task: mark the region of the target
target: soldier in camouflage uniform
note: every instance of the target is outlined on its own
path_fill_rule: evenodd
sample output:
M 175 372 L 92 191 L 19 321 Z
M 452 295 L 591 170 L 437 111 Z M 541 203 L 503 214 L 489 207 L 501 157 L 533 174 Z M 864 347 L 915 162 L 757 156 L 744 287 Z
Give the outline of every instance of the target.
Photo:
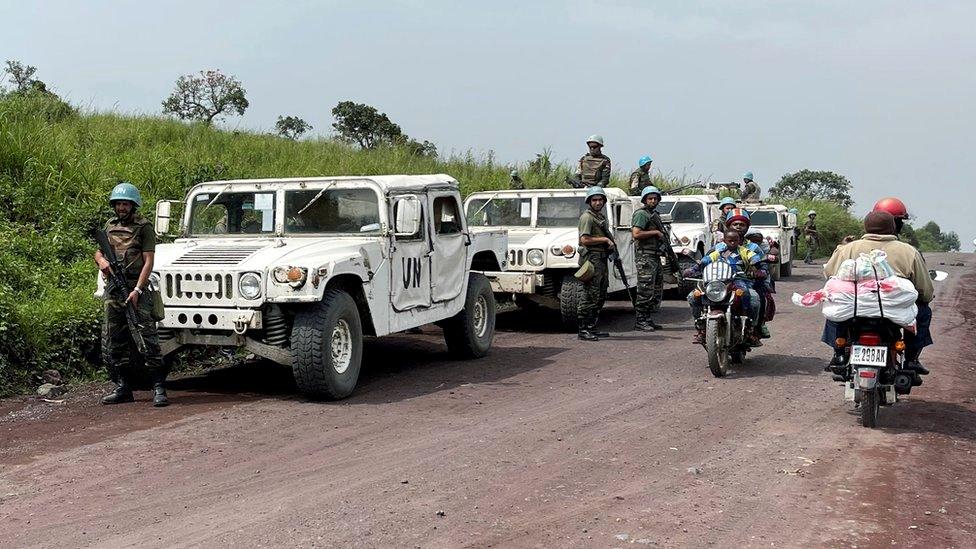
M 525 188 L 524 182 L 519 175 L 518 170 L 511 170 L 510 175 L 510 188 L 514 190 L 524 190 Z
M 642 189 L 651 185 L 651 180 L 649 173 L 651 168 L 652 160 L 650 156 L 646 155 L 639 158 L 639 167 L 630 176 L 629 185 L 630 183 L 630 194 L 636 196 L 641 194 Z
M 601 135 L 592 135 L 587 140 L 589 152 L 582 157 L 579 162 L 576 174 L 582 187 L 587 187 L 594 186 L 605 187 L 610 184 L 611 164 L 610 158 L 601 153 L 604 141 Z
M 634 239 L 636 252 L 635 256 L 637 271 L 637 280 L 636 319 L 635 330 L 652 332 L 663 327 L 652 320 L 651 315 L 659 310 L 663 295 L 663 271 L 661 260 L 663 246 L 667 245 L 665 227 L 656 208 L 661 199 L 661 193 L 655 186 L 646 186 L 640 194 L 643 207 L 635 211 L 632 218 L 632 234 Z
M 740 197 L 740 201 L 745 202 L 756 202 L 760 201 L 761 188 L 753 181 L 753 174 L 750 170 L 743 175 L 743 183 Z
M 125 302 L 107 298 L 104 305 L 103 342 L 107 342 L 108 348 L 102 355 L 109 357 L 109 369 L 117 387 L 102 399 L 102 404 L 115 404 L 135 401 L 129 381 L 131 374 L 129 363 L 133 345 L 125 313 L 125 303 L 134 303 L 146 348 L 145 363 L 154 384 L 154 406 L 159 407 L 169 405 L 164 385 L 166 373 L 162 358 L 156 323 L 151 317 L 153 304 L 149 286 L 149 277 L 152 272 L 155 246 L 155 235 L 151 222 L 137 214 L 137 209 L 142 205 L 141 194 L 131 183 L 121 183 L 112 190 L 109 201 L 116 215 L 105 227 L 109 242 L 118 258 L 126 265 L 124 275 L 131 290 Z M 106 274 L 111 271 L 111 266 L 101 252 L 97 251 L 94 258 L 99 270 Z
M 607 218 L 604 213 L 607 197 L 602 187 L 594 186 L 587 191 L 586 200 L 589 207 L 580 217 L 579 226 L 579 243 L 582 248 L 579 261 L 582 268 L 587 262 L 593 266 L 592 277 L 588 280 L 581 280 L 584 289 L 577 303 L 578 338 L 587 341 L 596 341 L 601 337 L 608 337 L 609 333 L 596 330 L 598 316 L 606 297 L 609 282 L 608 273 L 608 258 L 615 245 L 611 236 Z

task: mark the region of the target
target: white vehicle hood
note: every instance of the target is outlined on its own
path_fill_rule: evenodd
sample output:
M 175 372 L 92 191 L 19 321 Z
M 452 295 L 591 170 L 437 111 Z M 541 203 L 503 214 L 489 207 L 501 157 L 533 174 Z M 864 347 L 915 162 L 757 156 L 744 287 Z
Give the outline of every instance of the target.
M 203 269 L 210 267 L 230 268 L 241 271 L 263 271 L 270 267 L 290 265 L 315 267 L 333 258 L 365 255 L 371 260 L 379 258 L 378 238 L 339 237 L 328 239 L 317 237 L 287 237 L 278 239 L 198 239 L 182 241 L 157 246 L 155 265 L 156 270 Z
M 553 227 L 555 228 L 539 228 L 509 229 L 508 236 L 509 249 L 530 249 L 535 248 L 548 251 L 551 246 L 569 244 L 574 246 L 578 244 L 578 228 Z

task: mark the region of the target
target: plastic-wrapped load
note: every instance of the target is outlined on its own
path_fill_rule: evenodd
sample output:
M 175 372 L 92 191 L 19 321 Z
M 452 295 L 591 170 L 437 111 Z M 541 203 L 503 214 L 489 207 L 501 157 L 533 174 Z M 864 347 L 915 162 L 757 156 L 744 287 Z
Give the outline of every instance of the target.
M 793 293 L 792 302 L 799 307 L 814 307 L 822 303 L 822 312 L 828 320 L 839 322 L 849 320 L 855 316 L 861 317 L 886 318 L 901 326 L 913 329 L 918 310 L 916 304 L 918 293 L 911 281 L 896 276 L 887 261 L 884 252 L 876 250 L 869 254 L 863 254 L 856 260 L 845 260 L 841 265 L 836 276 L 829 279 L 823 288 L 803 295 Z M 889 275 L 882 278 L 882 272 Z M 870 272 L 869 276 L 861 275 Z

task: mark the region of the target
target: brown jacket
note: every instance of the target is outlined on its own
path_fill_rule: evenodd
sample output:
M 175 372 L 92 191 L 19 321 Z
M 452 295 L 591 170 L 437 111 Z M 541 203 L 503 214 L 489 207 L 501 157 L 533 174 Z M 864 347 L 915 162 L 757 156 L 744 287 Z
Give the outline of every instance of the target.
M 933 284 L 924 260 L 919 252 L 911 245 L 897 240 L 897 236 L 891 235 L 866 234 L 859 240 L 838 246 L 824 267 L 825 277 L 834 276 L 844 260 L 849 259 L 857 259 L 862 252 L 866 254 L 878 248 L 887 254 L 887 260 L 897 275 L 912 282 L 919 294 L 918 302 L 928 303 L 932 301 L 934 293 Z

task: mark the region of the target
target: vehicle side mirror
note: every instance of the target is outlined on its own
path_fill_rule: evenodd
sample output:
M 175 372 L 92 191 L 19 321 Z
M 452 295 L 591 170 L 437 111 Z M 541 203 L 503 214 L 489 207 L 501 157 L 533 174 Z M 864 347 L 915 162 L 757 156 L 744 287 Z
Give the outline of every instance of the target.
M 169 200 L 161 200 L 156 203 L 155 210 L 155 218 L 154 225 L 155 233 L 161 236 L 169 234 L 172 206 L 175 201 Z
M 418 236 L 421 228 L 421 212 L 422 214 L 421 202 L 417 196 L 408 196 L 397 199 L 394 205 L 394 236 L 402 238 L 408 238 Z

